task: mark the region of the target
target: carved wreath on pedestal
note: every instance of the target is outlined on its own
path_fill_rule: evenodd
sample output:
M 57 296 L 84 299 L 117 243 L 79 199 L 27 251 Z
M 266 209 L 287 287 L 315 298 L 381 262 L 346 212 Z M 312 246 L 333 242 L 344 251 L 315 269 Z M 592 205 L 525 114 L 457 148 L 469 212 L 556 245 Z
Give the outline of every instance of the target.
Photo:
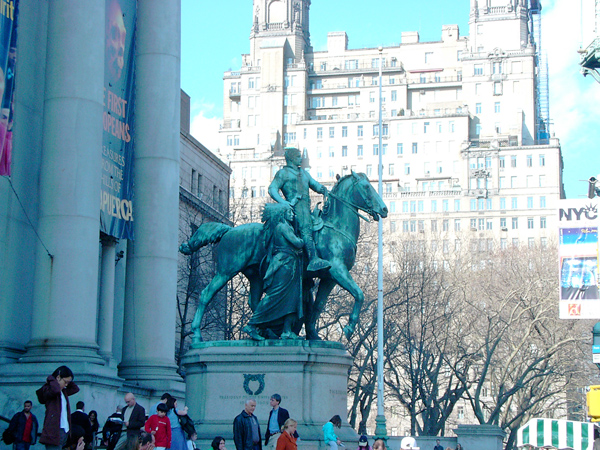
M 264 390 L 265 384 L 264 378 L 265 374 L 244 374 L 244 381 L 243 386 L 244 390 L 247 394 L 252 396 L 256 395 L 260 395 Z M 250 389 L 250 382 L 254 382 L 252 381 L 260 383 L 259 384 L 258 388 L 254 391 Z

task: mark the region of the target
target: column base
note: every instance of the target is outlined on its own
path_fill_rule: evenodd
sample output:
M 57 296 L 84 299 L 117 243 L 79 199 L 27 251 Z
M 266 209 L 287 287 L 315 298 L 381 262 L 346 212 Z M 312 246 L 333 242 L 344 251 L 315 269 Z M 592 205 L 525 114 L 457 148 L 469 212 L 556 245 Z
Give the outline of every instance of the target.
M 78 342 L 73 339 L 32 339 L 26 346 L 26 353 L 18 360 L 23 363 L 32 362 L 39 362 L 58 363 L 67 365 L 71 362 L 78 363 L 88 363 L 104 365 L 105 361 L 98 353 L 98 345 L 94 342 Z
M 140 385 L 158 391 L 172 392 L 175 397 L 177 392 L 181 399 L 185 392 L 185 384 L 182 378 L 177 372 L 177 366 L 173 363 L 166 362 L 161 360 L 154 360 L 150 359 L 142 360 L 139 359 L 134 361 L 130 360 L 122 361 L 118 366 L 118 372 L 119 376 L 125 379 L 127 384 L 138 386 Z

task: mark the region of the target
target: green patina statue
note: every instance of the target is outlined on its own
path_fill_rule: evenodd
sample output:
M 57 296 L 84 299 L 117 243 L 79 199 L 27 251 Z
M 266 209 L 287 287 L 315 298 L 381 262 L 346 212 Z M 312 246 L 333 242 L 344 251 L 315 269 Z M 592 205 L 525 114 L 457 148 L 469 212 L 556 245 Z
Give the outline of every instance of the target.
M 190 254 L 211 243 L 219 243 L 215 251 L 216 274 L 201 294 L 197 311 L 192 324 L 193 344 L 201 342 L 200 326 L 206 306 L 217 292 L 238 273 L 243 273 L 250 282 L 249 304 L 255 315 L 245 329 L 252 339 L 261 340 L 267 337 L 295 338 L 304 323 L 306 339 L 318 340 L 316 324 L 330 292 L 337 283 L 354 297 L 355 302 L 344 332 L 347 339 L 353 334 L 365 296 L 349 273 L 355 261 L 357 242 L 360 230 L 360 209 L 376 220 L 387 217 L 387 208 L 364 174 L 352 173 L 340 179 L 329 194 L 321 216 L 324 225 L 313 235 L 302 229 L 300 214 L 305 219 L 305 207 L 309 212 L 308 188 L 325 193 L 326 189 L 298 168 L 297 152 L 287 151 L 288 166 L 277 173 L 268 191 L 281 203 L 265 205 L 264 224 L 254 223 L 233 227 L 218 223 L 207 223 L 199 227 L 189 241 L 180 245 L 180 252 Z M 310 261 L 316 263 L 316 273 L 309 273 L 299 250 L 305 245 Z M 293 215 L 289 207 L 294 207 L 302 239 L 294 233 L 291 222 Z M 310 290 L 313 275 L 321 279 L 314 300 Z M 284 193 L 285 200 L 279 196 L 279 189 Z
M 312 274 L 331 267 L 330 263 L 318 257 L 313 237 L 313 228 L 310 205 L 309 188 L 318 193 L 327 194 L 327 189 L 311 177 L 307 171 L 301 169 L 302 157 L 300 151 L 295 148 L 287 148 L 285 154 L 287 165 L 278 171 L 268 189 L 269 194 L 276 202 L 291 206 L 295 212 L 300 235 L 304 241 L 309 260 L 307 271 Z M 280 190 L 283 194 L 285 199 L 280 196 Z

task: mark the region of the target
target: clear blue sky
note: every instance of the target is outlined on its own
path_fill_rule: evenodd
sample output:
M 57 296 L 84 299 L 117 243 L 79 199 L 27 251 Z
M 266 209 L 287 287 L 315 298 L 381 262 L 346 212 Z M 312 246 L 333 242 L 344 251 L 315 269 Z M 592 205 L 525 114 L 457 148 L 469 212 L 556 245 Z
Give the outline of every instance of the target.
M 581 29 L 582 17 L 578 3 L 567 0 L 543 0 L 543 45 L 549 57 L 550 77 L 550 113 L 556 135 L 561 141 L 565 168 L 564 177 L 567 198 L 583 197 L 587 192 L 587 184 L 583 180 L 600 173 L 600 153 L 596 148 L 600 139 L 600 128 L 597 124 L 600 99 L 600 85 L 589 77 L 585 78 L 579 73 L 577 50 L 581 43 Z M 223 95 L 223 71 L 240 69 L 242 53 L 249 53 L 249 35 L 252 22 L 252 0 L 223 0 L 212 2 L 197 0 L 182 0 L 182 53 L 181 86 L 192 98 L 192 134 L 210 149 L 215 150 L 215 134 L 222 117 Z M 468 35 L 469 0 L 425 0 L 418 2 L 391 0 L 312 0 L 310 11 L 311 42 L 315 50 L 324 50 L 328 31 L 347 31 L 350 48 L 374 47 L 399 43 L 401 31 L 419 31 L 421 41 L 440 41 L 442 24 L 458 24 L 461 35 Z M 584 19 L 591 15 L 584 12 Z M 584 20 L 584 28 L 589 27 Z M 584 38 L 584 47 L 588 41 Z

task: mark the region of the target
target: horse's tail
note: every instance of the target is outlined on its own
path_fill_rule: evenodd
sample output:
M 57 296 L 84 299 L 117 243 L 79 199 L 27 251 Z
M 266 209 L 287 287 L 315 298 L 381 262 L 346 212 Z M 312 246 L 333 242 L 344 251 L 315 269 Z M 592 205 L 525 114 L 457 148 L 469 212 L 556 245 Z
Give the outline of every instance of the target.
M 193 252 L 209 244 L 218 243 L 225 234 L 232 229 L 232 227 L 218 222 L 209 222 L 200 226 L 190 239 L 188 243 L 190 250 Z

